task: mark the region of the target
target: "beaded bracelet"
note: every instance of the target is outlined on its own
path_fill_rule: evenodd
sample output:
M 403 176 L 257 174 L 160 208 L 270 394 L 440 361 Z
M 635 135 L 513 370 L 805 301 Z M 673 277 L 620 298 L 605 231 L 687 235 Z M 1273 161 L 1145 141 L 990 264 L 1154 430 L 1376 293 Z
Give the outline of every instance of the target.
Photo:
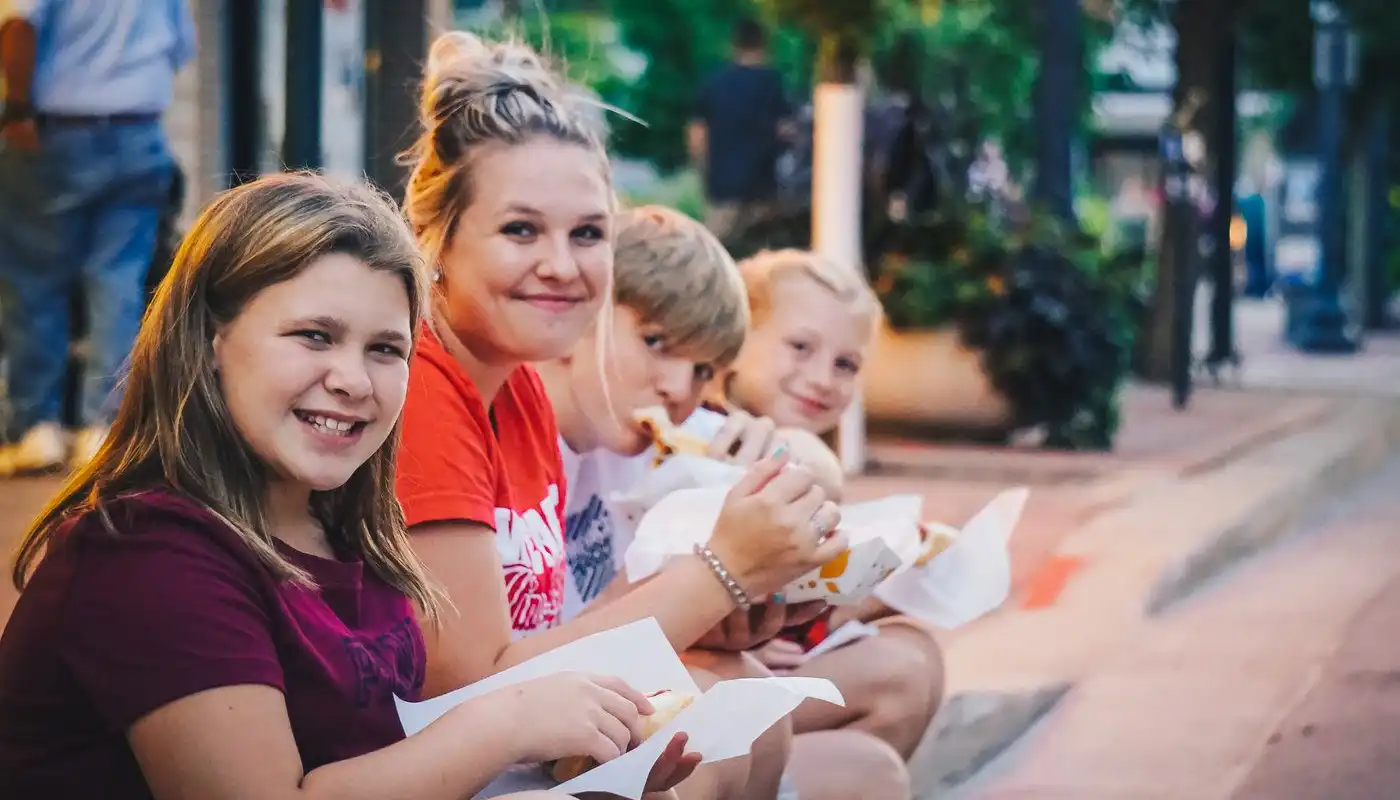
M 694 549 L 695 554 L 702 558 L 710 569 L 728 592 L 736 606 L 741 610 L 747 611 L 752 607 L 752 603 L 746 591 L 741 587 L 728 570 L 710 548 L 702 544 L 695 544 Z

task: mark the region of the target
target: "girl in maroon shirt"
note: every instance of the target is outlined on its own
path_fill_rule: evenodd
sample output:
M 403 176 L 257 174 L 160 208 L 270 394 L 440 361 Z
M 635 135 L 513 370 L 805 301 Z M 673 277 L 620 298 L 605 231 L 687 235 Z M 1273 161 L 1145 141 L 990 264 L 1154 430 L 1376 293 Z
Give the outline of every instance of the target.
M 424 681 L 425 645 L 415 617 L 435 621 L 439 600 L 407 544 L 402 514 L 394 498 L 394 453 L 413 337 L 421 321 L 424 297 L 415 242 L 388 200 L 365 188 L 336 186 L 314 175 L 279 175 L 234 189 L 217 199 L 195 224 L 158 292 L 132 353 L 127 390 L 109 438 L 92 463 L 70 479 L 24 538 L 12 577 L 23 592 L 0 642 L 0 798 L 459 798 L 473 794 L 511 764 L 585 754 L 606 761 L 633 740 L 648 701 L 616 680 L 562 674 L 464 703 L 418 735 L 405 740 L 392 697 L 416 698 Z M 694 764 L 680 756 L 683 740 L 667 754 L 679 781 Z

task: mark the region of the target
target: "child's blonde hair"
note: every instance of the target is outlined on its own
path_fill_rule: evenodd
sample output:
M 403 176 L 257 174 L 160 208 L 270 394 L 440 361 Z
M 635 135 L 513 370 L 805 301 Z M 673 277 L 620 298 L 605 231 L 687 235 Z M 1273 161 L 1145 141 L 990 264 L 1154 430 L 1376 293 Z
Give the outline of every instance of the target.
M 700 223 L 675 210 L 651 204 L 619 213 L 615 230 L 614 269 L 614 296 L 616 304 L 636 311 L 644 321 L 663 330 L 669 347 L 700 363 L 723 367 L 737 358 L 749 325 L 749 299 L 737 266 L 718 239 Z
M 814 281 L 851 307 L 853 311 L 869 320 L 872 331 L 882 318 L 881 308 L 878 298 L 863 274 L 856 268 L 842 265 L 811 251 L 789 248 L 763 251 L 737 264 L 748 294 L 751 321 L 756 326 L 765 321 L 772 311 L 777 283 L 790 276 L 803 276 Z

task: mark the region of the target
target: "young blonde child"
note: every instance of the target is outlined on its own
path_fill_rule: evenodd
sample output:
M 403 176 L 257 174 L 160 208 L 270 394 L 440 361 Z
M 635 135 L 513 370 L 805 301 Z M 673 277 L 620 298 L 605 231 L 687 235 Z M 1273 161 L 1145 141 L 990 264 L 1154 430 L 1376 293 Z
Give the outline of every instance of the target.
M 788 249 L 761 253 L 739 264 L 749 296 L 751 327 L 739 357 L 717 383 L 726 402 L 750 413 L 767 415 L 778 425 L 799 428 L 821 437 L 831 434 L 854 396 L 863 364 L 881 317 L 878 300 L 861 274 L 808 251 Z M 834 680 L 848 701 L 845 709 L 820 709 L 806 703 L 793 718 L 796 732 L 848 727 L 877 734 L 908 758 L 921 739 L 941 701 L 943 678 L 941 653 L 931 633 L 919 623 L 873 601 L 860 609 L 859 618 L 877 623 L 881 634 L 809 658 L 805 654 L 827 631 L 857 616 L 844 611 L 804 632 L 803 641 L 776 640 L 758 651 L 760 659 L 771 668 Z
M 558 420 L 568 490 L 565 535 L 569 579 L 565 616 L 629 590 L 621 561 L 631 533 L 627 525 L 610 514 L 608 497 L 631 488 L 648 472 L 653 456 L 651 436 L 636 420 L 637 411 L 661 406 L 672 422 L 690 420 L 684 428 L 696 432 L 695 416 L 703 416 L 700 433 L 713 457 L 745 463 L 781 448 L 823 482 L 839 489 L 840 471 L 834 456 L 811 432 L 798 428 L 786 429 L 739 411 L 724 416 L 698 408 L 708 382 L 740 353 L 749 323 L 748 302 L 739 271 L 722 246 L 702 225 L 671 209 L 647 206 L 615 216 L 614 308 L 567 357 L 537 366 Z M 744 797 L 773 797 L 786 760 L 790 782 L 803 800 L 857 796 L 876 799 L 908 797 L 908 771 L 893 748 L 875 737 L 851 730 L 791 738 L 790 730 L 775 730 L 756 743 Z M 700 643 L 706 648 L 682 654 L 702 680 L 771 674 L 744 651 L 773 636 L 791 617 L 815 610 L 770 606 L 755 625 L 748 614 L 735 614 Z M 690 783 L 704 778 L 703 769 L 678 790 L 685 795 Z

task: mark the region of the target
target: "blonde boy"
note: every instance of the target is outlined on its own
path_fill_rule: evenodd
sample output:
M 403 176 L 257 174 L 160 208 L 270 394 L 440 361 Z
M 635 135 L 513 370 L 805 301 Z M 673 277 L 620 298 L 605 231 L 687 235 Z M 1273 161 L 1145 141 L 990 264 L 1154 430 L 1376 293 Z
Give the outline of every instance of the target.
M 615 524 L 605 499 L 634 486 L 651 466 L 650 436 L 636 420 L 637 411 L 663 405 L 672 421 L 702 426 L 712 455 L 747 463 L 767 455 L 783 443 L 784 432 L 768 421 L 737 411 L 726 416 L 698 408 L 706 386 L 738 356 L 749 326 L 749 299 L 737 267 L 717 239 L 699 223 L 671 209 L 649 206 L 620 213 L 615 222 L 614 307 L 602 315 L 595 329 L 568 360 L 538 366 L 559 422 L 567 483 L 565 543 L 569 568 L 565 616 L 579 613 L 604 592 L 626 591 L 627 579 L 619 575 L 630 532 Z M 848 765 L 860 767 L 862 792 L 873 789 L 881 796 L 907 796 L 908 775 L 895 753 L 874 737 L 853 734 L 821 738 L 822 758 L 829 761 L 834 746 Z M 790 727 L 756 741 L 742 797 L 774 797 L 786 761 L 802 772 L 804 741 L 791 741 Z M 814 438 L 797 431 L 791 448 L 819 474 L 832 468 L 834 456 Z M 744 677 L 726 670 L 763 670 L 754 660 L 735 655 L 726 661 L 706 659 L 703 667 L 727 677 Z M 801 774 L 796 775 L 804 800 L 840 796 L 840 788 L 827 793 L 819 784 L 811 792 Z M 689 787 L 683 783 L 677 790 L 685 798 Z

